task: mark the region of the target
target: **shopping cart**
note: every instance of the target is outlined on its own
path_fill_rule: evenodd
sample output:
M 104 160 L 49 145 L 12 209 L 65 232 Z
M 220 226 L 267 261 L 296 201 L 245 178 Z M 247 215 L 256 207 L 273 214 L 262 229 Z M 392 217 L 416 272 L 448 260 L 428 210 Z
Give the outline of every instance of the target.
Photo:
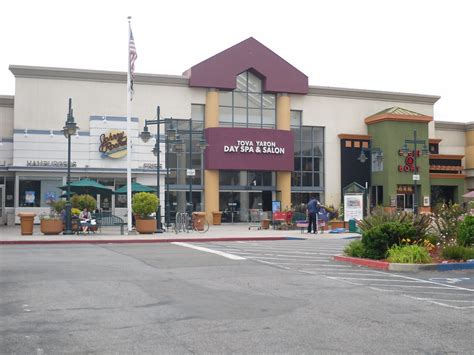
M 252 228 L 257 228 L 259 231 L 261 228 L 261 224 L 263 213 L 264 212 L 260 209 L 250 209 L 249 211 L 250 215 L 249 230 Z

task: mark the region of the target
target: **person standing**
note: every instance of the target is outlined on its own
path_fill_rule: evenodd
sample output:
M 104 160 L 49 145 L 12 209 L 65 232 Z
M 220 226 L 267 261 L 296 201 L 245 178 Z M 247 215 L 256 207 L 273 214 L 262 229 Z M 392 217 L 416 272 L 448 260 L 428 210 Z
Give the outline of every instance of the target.
M 312 232 L 316 234 L 318 233 L 317 218 L 317 214 L 319 211 L 320 204 L 318 200 L 317 200 L 313 195 L 307 205 L 308 227 L 308 233 Z

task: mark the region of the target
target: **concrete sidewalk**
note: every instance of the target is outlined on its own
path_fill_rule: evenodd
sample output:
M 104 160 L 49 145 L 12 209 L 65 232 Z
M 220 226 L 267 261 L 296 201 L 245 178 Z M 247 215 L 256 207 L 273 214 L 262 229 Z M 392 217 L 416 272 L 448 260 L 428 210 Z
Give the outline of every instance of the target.
M 119 227 L 104 227 L 102 231 L 94 234 L 78 235 L 43 235 L 40 231 L 39 225 L 34 225 L 33 235 L 21 235 L 20 226 L 18 225 L 9 227 L 5 226 L 0 227 L 0 244 L 45 244 L 68 243 L 151 243 L 162 242 L 185 241 L 203 242 L 208 241 L 264 240 L 275 240 L 291 238 L 318 239 L 339 239 L 354 238 L 360 235 L 356 233 L 346 233 L 332 234 L 327 231 L 321 234 L 313 234 L 303 233 L 299 230 L 276 230 L 272 229 L 264 230 L 259 230 L 255 228 L 249 229 L 248 223 L 237 223 L 235 224 L 226 224 L 214 226 L 210 226 L 209 231 L 205 233 L 192 232 L 186 233 L 180 233 L 168 232 L 152 234 L 139 234 L 133 231 L 131 234 L 120 235 Z

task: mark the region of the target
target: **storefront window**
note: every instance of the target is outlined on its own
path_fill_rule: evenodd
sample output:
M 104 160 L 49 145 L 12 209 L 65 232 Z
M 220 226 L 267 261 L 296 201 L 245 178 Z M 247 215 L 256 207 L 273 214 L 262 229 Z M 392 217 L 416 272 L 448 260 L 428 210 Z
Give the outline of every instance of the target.
M 235 90 L 231 92 L 219 92 L 220 114 L 220 126 L 241 127 L 272 128 L 276 128 L 276 99 L 274 94 L 262 94 L 262 81 L 255 75 L 248 71 L 237 76 L 237 86 Z
M 324 138 L 324 127 L 296 126 L 301 120 L 301 111 L 292 111 L 291 119 L 294 124 L 291 128 L 295 138 L 294 145 L 294 171 L 292 174 L 292 188 L 298 188 L 323 187 L 324 160 L 323 156 Z M 314 171 L 314 175 L 309 173 Z
M 14 207 L 14 187 L 15 181 L 14 177 L 6 177 L 5 180 L 5 207 Z
M 19 183 L 19 207 L 47 207 L 51 206 L 51 203 L 59 199 L 61 195 L 61 190 L 58 188 L 62 185 L 62 181 L 60 178 L 56 179 L 46 178 L 36 178 L 32 179 L 28 178 L 20 178 Z

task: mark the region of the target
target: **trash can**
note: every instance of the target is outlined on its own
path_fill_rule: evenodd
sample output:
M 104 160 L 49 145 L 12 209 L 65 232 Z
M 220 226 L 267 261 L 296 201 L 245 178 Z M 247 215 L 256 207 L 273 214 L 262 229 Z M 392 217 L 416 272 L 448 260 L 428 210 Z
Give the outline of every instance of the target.
M 221 222 L 222 212 L 212 212 L 213 218 L 213 225 L 221 225 Z
M 32 235 L 33 233 L 33 229 L 34 217 L 37 215 L 34 213 L 29 213 L 25 212 L 23 213 L 19 213 L 18 216 L 20 217 L 21 229 L 21 235 Z
M 349 232 L 356 233 L 357 231 L 357 226 L 356 221 L 355 219 L 351 219 L 350 221 L 349 219 Z

